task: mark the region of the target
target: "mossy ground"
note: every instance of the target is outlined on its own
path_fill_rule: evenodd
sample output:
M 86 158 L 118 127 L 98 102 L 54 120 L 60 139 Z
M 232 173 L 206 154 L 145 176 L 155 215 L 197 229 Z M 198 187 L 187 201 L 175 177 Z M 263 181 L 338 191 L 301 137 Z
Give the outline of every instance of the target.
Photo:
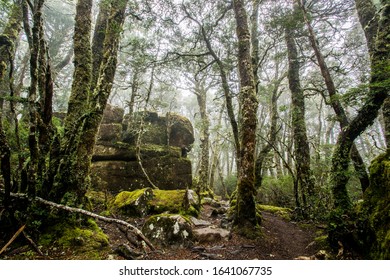
M 83 224 L 77 225 L 65 222 L 55 224 L 47 228 L 40 238 L 38 243 L 45 248 L 52 248 L 52 250 L 65 252 L 71 249 L 72 253 L 71 259 L 86 259 L 90 260 L 99 259 L 104 259 L 109 251 L 109 240 L 107 236 L 98 226 L 94 220 L 88 219 Z
M 292 210 L 288 208 L 279 207 L 270 205 L 267 205 L 257 204 L 257 210 L 264 211 L 266 211 L 277 215 L 281 217 L 287 221 L 290 221 L 291 219 Z

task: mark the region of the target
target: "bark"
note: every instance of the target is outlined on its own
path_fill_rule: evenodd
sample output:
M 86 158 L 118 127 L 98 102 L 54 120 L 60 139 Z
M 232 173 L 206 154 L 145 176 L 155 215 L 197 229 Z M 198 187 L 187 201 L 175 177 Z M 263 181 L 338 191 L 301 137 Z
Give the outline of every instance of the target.
M 371 65 L 372 69 L 371 71 L 370 92 L 366 102 L 358 112 L 357 116 L 353 119 L 347 127 L 342 130 L 338 137 L 336 148 L 332 156 L 331 181 L 332 191 L 334 199 L 334 207 L 344 210 L 350 209 L 351 205 L 346 186 L 349 177 L 347 172 L 349 160 L 348 155 L 354 141 L 367 127 L 373 123 L 384 101 L 388 96 L 388 92 L 390 84 L 390 79 L 388 73 L 390 66 L 390 0 L 381 0 L 382 12 L 379 22 L 378 33 L 376 40 L 375 48 L 371 55 L 372 60 Z
M 200 81 L 195 78 L 195 92 L 199 108 L 201 120 L 200 137 L 200 144 L 201 152 L 199 174 L 199 187 L 201 192 L 209 191 L 209 175 L 210 171 L 209 166 L 210 159 L 209 154 L 209 135 L 210 137 L 209 129 L 210 123 L 207 112 L 207 92 L 204 86 L 204 81 Z
M 318 45 L 316 36 L 310 22 L 306 9 L 301 0 L 298 0 L 303 13 L 303 16 L 309 32 L 309 39 L 312 47 L 314 51 L 323 77 L 325 82 L 326 87 L 328 91 L 331 105 L 336 115 L 341 128 L 342 129 L 349 125 L 349 121 L 346 113 L 340 101 L 339 100 L 336 87 L 332 78 L 328 67 Z M 367 171 L 364 162 L 355 144 L 353 144 L 350 157 L 351 157 L 356 171 L 360 181 L 363 193 L 368 186 L 369 182 Z
M 9 65 L 9 53 L 13 54 L 15 51 L 15 45 L 18 39 L 22 26 L 21 27 L 22 17 L 21 0 L 19 0 L 14 2 L 7 24 L 5 27 L 1 36 L 3 42 L 1 42 L 0 47 L 0 82 L 2 85 L 2 80 L 7 77 L 6 72 L 7 74 L 7 69 Z M 5 87 L 7 87 L 8 83 L 5 83 Z M 1 98 L 0 102 L 3 102 Z M 3 107 L 1 105 L 0 109 Z
M 375 39 L 378 29 L 379 16 L 376 10 L 376 8 L 372 1 L 355 0 L 355 3 L 360 23 L 364 31 L 370 55 L 374 52 L 375 48 Z M 385 132 L 386 145 L 389 149 L 390 145 L 390 99 L 386 98 L 383 105 L 382 109 L 383 117 Z
M 38 134 L 38 125 L 39 117 L 37 105 L 40 81 L 39 71 L 40 61 L 40 55 L 41 41 L 44 38 L 41 38 L 43 25 L 42 14 L 42 9 L 44 4 L 44 0 L 38 0 L 34 2 L 32 35 L 30 49 L 31 56 L 30 57 L 30 74 L 31 82 L 28 96 L 29 124 L 29 134 L 28 139 L 30 154 L 30 160 L 27 169 L 27 191 L 31 196 L 35 196 L 37 191 L 38 181 L 38 168 L 40 157 L 39 143 L 37 138 Z
M 79 0 L 76 7 L 75 25 L 73 41 L 74 49 L 74 70 L 72 87 L 68 105 L 68 111 L 64 123 L 64 136 L 61 141 L 61 151 L 56 151 L 51 154 L 51 166 L 53 174 L 49 181 L 54 183 L 53 188 L 49 190 L 49 199 L 59 202 L 67 192 L 75 192 L 80 200 L 83 196 L 83 193 L 76 190 L 84 187 L 84 181 L 77 175 L 86 176 L 78 172 L 80 161 L 78 157 L 77 152 L 84 115 L 87 114 L 92 74 L 92 55 L 90 43 L 92 7 L 92 0 Z M 60 157 L 63 159 L 56 159 Z
M 256 194 L 255 183 L 255 160 L 256 138 L 257 114 L 258 102 L 256 98 L 255 85 L 251 53 L 251 40 L 248 23 L 247 15 L 243 1 L 239 0 L 234 0 L 233 4 L 236 22 L 237 26 L 236 30 L 238 41 L 238 63 L 240 82 L 240 103 L 241 107 L 240 122 L 240 151 L 237 190 L 237 204 L 236 215 L 234 223 L 241 232 L 247 235 L 255 234 L 256 227 L 258 226 L 258 220 L 256 216 L 256 207 L 255 198 Z
M 307 134 L 305 115 L 305 99 L 303 91 L 301 87 L 300 78 L 300 64 L 299 64 L 297 47 L 293 35 L 293 31 L 290 26 L 286 28 L 285 35 L 288 57 L 288 74 L 289 86 L 291 93 L 291 105 L 292 123 L 294 146 L 294 153 L 296 161 L 296 175 L 298 179 L 300 189 L 303 200 L 303 205 L 306 206 L 306 202 L 305 200 L 306 196 L 313 197 L 314 193 L 314 182 L 311 168 L 310 149 Z
M 210 186 L 210 190 L 214 190 L 215 177 L 215 173 L 218 168 L 218 171 L 221 170 L 220 165 L 221 144 L 221 135 L 222 134 L 218 133 L 214 141 L 214 148 L 210 148 L 212 149 L 212 158 L 210 170 L 210 180 L 209 178 Z M 220 108 L 219 114 L 217 120 L 216 126 L 220 128 L 225 105 L 224 106 Z M 224 185 L 222 180 L 221 184 Z M 226 196 L 226 191 L 225 194 Z
M 79 160 L 79 171 L 80 176 L 77 181 L 86 183 L 81 189 L 81 193 L 84 193 L 89 183 L 90 167 L 93 150 L 96 141 L 96 137 L 103 115 L 112 87 L 117 65 L 117 57 L 121 32 L 125 17 L 125 13 L 127 4 L 127 0 L 113 0 L 110 12 L 110 19 L 108 23 L 104 45 L 103 54 L 104 52 L 102 63 L 100 69 L 98 82 L 89 103 L 89 113 L 82 127 L 81 135 L 77 149 L 77 157 Z
M 375 49 L 375 40 L 378 29 L 379 14 L 377 13 L 376 8 L 372 0 L 355 0 L 356 9 L 358 14 L 359 20 L 363 29 L 366 38 L 368 49 L 371 54 Z
M 266 160 L 270 151 L 271 151 L 273 146 L 275 146 L 278 132 L 277 126 L 279 117 L 278 112 L 278 100 L 279 96 L 278 92 L 280 84 L 283 79 L 281 77 L 276 83 L 273 89 L 271 100 L 270 112 L 271 118 L 271 123 L 270 127 L 269 136 L 266 144 L 262 148 L 257 157 L 255 166 L 256 182 L 255 181 L 257 189 L 261 188 L 262 184 L 263 174 L 263 167 Z
M 256 90 L 257 95 L 258 94 L 259 80 L 258 76 L 259 60 L 260 62 L 259 53 L 259 41 L 258 32 L 259 28 L 258 24 L 259 10 L 261 0 L 253 0 L 252 3 L 252 13 L 250 18 L 251 24 L 251 35 L 252 57 L 252 61 L 254 78 Z
M 103 52 L 104 44 L 106 33 L 107 26 L 109 17 L 110 9 L 109 1 L 101 1 L 99 5 L 99 12 L 96 23 L 95 27 L 94 34 L 92 41 L 92 51 L 93 55 L 92 70 L 92 77 L 91 90 L 93 91 L 97 84 L 99 76 L 98 76 L 103 58 Z
M 73 80 L 70 98 L 69 98 L 67 115 L 64 124 L 64 130 L 65 132 L 63 142 L 64 142 L 63 146 L 68 146 L 72 138 L 77 132 L 77 130 L 80 126 L 81 117 L 85 114 L 88 108 L 88 99 L 90 94 L 90 90 L 92 75 L 92 54 L 90 42 L 91 38 L 92 0 L 79 0 L 76 7 L 75 25 L 74 32 L 74 67 Z

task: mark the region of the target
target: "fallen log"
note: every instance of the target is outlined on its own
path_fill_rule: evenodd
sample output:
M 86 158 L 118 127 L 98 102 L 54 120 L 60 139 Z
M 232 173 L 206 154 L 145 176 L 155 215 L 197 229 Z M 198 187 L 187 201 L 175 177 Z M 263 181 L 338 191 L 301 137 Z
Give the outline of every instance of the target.
M 67 206 L 49 201 L 39 197 L 31 198 L 25 194 L 19 193 L 11 193 L 11 197 L 22 199 L 32 200 L 41 204 L 73 213 L 77 213 L 103 221 L 107 223 L 113 223 L 121 225 L 125 227 L 130 231 L 140 238 L 145 242 L 150 249 L 154 251 L 156 250 L 154 246 L 143 234 L 138 228 L 130 224 L 125 221 L 118 219 L 101 216 L 89 211 L 82 209 Z M 4 190 L 0 189 L 0 192 L 4 194 Z

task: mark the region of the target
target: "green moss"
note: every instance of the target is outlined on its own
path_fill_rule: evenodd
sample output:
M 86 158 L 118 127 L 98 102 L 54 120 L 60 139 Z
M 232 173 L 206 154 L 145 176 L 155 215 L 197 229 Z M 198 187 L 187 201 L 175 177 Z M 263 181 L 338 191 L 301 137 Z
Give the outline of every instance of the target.
M 183 203 L 186 191 L 184 190 L 153 190 L 153 198 L 150 202 L 151 207 L 151 211 L 155 213 L 162 213 L 168 211 L 172 213 L 179 213 L 183 208 Z
M 369 237 L 367 244 L 369 248 L 369 254 L 372 259 L 390 259 L 390 178 L 390 150 L 387 153 L 379 156 L 373 161 L 370 167 L 370 185 L 364 194 L 363 213 L 367 215 L 368 219 L 368 224 L 363 224 L 364 226 L 365 235 Z
M 71 249 L 74 253 L 72 258 L 77 259 L 101 259 L 105 253 L 109 249 L 108 247 L 109 241 L 107 236 L 98 226 L 94 220 L 88 219 L 85 223 L 85 225 L 76 226 L 65 222 L 63 223 L 57 223 L 47 228 L 41 236 L 38 243 L 43 246 L 59 246 L 64 249 Z
M 278 207 L 277 206 L 265 205 L 258 204 L 257 207 L 258 210 L 263 211 L 269 212 L 279 216 L 288 221 L 292 220 L 291 219 L 291 216 L 292 210 L 288 208 Z
M 122 192 L 116 196 L 111 209 L 112 210 L 118 209 L 124 213 L 131 216 L 133 215 L 142 216 L 149 214 L 158 214 L 166 212 L 174 214 L 178 214 L 198 216 L 199 212 L 196 205 L 189 205 L 188 209 L 185 209 L 184 201 L 185 201 L 186 190 L 162 190 L 142 189 L 129 192 Z

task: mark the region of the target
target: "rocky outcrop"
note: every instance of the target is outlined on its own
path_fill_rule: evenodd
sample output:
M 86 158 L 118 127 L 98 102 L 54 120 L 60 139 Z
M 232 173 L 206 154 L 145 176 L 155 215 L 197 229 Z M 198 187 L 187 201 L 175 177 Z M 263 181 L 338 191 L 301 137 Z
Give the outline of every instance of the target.
M 96 190 L 107 191 L 116 194 L 122 191 L 129 191 L 151 187 L 151 182 L 160 189 L 167 190 L 186 189 L 192 185 L 192 170 L 190 160 L 185 157 L 194 140 L 192 124 L 189 120 L 176 114 L 170 113 L 165 116 L 161 116 L 153 112 L 136 112 L 132 117 L 124 115 L 123 109 L 107 105 L 97 139 L 97 144 L 94 149 L 94 154 L 92 160 L 92 183 Z M 137 159 L 141 158 L 141 164 Z
M 173 113 L 169 113 L 164 116 L 160 116 L 154 112 L 139 112 L 131 118 L 127 116 L 125 117 L 124 126 L 125 129 L 123 142 L 134 145 L 139 137 L 142 144 L 166 145 L 184 148 L 188 148 L 194 143 L 193 128 L 191 122 L 186 118 Z M 142 131 L 140 131 L 141 123 L 143 127 Z

